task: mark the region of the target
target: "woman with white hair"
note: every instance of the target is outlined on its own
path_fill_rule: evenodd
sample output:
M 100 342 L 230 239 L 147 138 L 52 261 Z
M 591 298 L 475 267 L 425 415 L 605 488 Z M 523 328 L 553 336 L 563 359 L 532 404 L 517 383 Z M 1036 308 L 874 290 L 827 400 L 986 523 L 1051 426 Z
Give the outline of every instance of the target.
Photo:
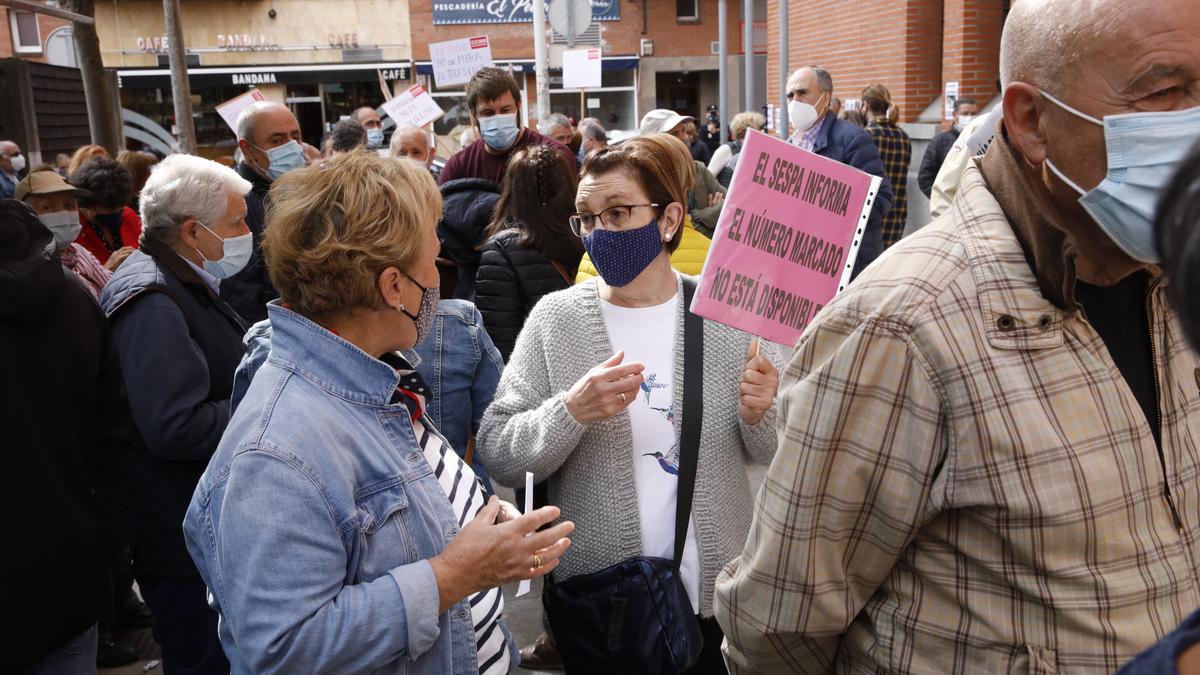
M 161 645 L 165 672 L 228 673 L 230 668 L 217 636 L 217 615 L 207 604 L 204 584 L 186 549 L 181 524 L 194 490 L 229 421 L 233 374 L 242 356 L 241 339 L 246 328 L 241 317 L 218 296 L 221 280 L 239 271 L 249 258 L 252 244 L 243 196 L 252 186 L 231 169 L 197 156 L 171 155 L 154 169 L 140 194 L 143 224 L 139 250 L 131 254 L 102 292 L 100 303 L 110 321 L 138 434 L 126 485 L 133 515 L 127 528 L 135 575 L 146 602 L 155 616 L 154 638 Z

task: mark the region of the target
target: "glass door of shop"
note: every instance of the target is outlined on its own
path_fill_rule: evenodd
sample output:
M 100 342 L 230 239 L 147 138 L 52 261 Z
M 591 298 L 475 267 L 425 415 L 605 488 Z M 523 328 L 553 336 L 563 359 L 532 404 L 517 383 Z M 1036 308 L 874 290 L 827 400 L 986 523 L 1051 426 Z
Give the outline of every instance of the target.
M 324 108 L 323 85 L 319 83 L 309 83 L 305 84 L 291 84 L 287 85 L 285 102 L 296 117 L 300 126 L 302 138 L 305 142 L 315 146 L 319 146 L 324 133 Z

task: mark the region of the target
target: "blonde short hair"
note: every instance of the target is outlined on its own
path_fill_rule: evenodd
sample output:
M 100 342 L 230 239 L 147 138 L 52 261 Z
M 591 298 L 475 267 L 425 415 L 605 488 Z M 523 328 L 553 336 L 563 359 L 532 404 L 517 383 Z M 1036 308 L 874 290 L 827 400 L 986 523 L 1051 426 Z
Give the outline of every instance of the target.
M 752 111 L 745 111 L 735 115 L 730 122 L 730 131 L 735 139 L 743 139 L 749 129 L 762 130 L 766 123 L 766 119 L 761 113 Z
M 377 287 L 379 275 L 389 266 L 408 271 L 416 264 L 426 227 L 433 227 L 443 211 L 440 193 L 428 171 L 412 162 L 400 162 L 365 152 L 349 152 L 282 176 L 272 185 L 262 248 L 270 278 L 284 303 L 309 318 L 328 318 L 356 308 L 378 309 L 384 306 Z

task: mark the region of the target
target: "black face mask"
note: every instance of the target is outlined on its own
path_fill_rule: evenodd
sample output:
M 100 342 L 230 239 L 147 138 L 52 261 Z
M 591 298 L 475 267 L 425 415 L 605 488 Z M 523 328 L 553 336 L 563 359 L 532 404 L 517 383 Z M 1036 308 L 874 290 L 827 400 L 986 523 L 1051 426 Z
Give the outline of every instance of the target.
M 96 224 L 113 233 L 118 233 L 121 223 L 122 212 L 118 212 L 107 214 L 95 214 L 94 219 Z

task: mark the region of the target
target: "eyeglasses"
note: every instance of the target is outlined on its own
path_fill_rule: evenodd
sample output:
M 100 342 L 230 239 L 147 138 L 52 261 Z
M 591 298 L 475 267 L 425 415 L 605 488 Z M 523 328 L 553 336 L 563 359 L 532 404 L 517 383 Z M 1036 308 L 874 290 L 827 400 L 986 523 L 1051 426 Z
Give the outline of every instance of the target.
M 603 210 L 599 214 L 585 213 L 574 213 L 569 218 L 569 223 L 573 232 L 580 237 L 585 237 L 595 230 L 599 222 L 599 229 L 610 230 L 621 230 L 629 224 L 633 208 L 656 208 L 660 205 L 656 203 L 641 204 L 615 205 Z

